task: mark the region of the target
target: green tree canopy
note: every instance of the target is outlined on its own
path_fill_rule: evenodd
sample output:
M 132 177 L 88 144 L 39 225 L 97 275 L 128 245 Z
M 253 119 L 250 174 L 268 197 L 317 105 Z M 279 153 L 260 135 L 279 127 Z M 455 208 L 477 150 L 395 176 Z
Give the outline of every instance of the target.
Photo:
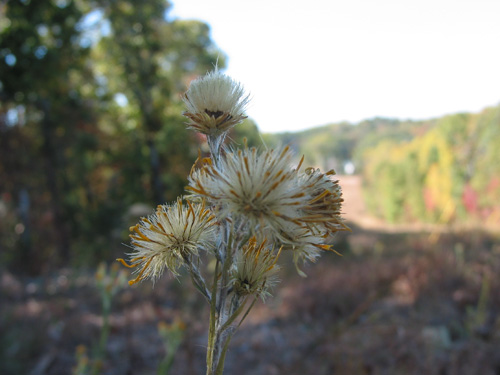
M 13 0 L 4 5 L 0 26 L 0 107 L 1 121 L 0 179 L 8 182 L 0 186 L 0 203 L 8 208 L 8 224 L 0 229 L 0 245 L 21 251 L 3 253 L 4 260 L 28 268 L 24 263 L 28 260 L 33 271 L 40 271 L 49 259 L 55 263 L 81 257 L 105 256 L 119 240 L 115 228 L 121 228 L 124 214 L 133 203 L 142 202 L 152 206 L 170 200 L 183 192 L 186 176 L 195 157 L 200 140 L 184 129 L 180 96 L 190 80 L 218 65 L 223 68 L 226 60 L 211 39 L 209 26 L 201 22 L 170 19 L 168 13 L 171 5 L 163 0 L 146 0 L 142 1 L 110 0 L 84 2 L 76 0 L 56 1 Z

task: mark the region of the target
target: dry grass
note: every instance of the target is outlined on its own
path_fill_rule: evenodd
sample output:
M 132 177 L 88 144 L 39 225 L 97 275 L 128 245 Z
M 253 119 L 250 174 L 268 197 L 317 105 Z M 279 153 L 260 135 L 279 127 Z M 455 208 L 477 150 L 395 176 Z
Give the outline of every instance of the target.
M 258 304 L 235 336 L 226 363 L 226 374 L 314 374 L 427 374 L 431 375 L 478 374 L 500 375 L 500 293 L 500 243 L 498 238 L 477 232 L 434 235 L 423 233 L 380 233 L 354 228 L 354 233 L 337 238 L 338 249 L 348 249 L 343 257 L 326 253 L 318 264 L 306 267 L 307 279 L 298 278 L 292 267 L 284 270 L 282 281 L 266 304 Z M 90 273 L 62 270 L 58 274 L 37 279 L 20 278 L 5 271 L 1 275 L 0 316 L 0 374 L 70 374 L 75 362 L 75 348 L 82 344 L 90 348 L 98 340 L 101 322 L 99 297 Z M 156 326 L 159 321 L 171 322 L 178 316 L 186 323 L 185 337 L 174 363 L 173 374 L 203 374 L 208 307 L 184 277 L 180 282 L 165 277 L 152 289 L 150 282 L 127 288 L 116 296 L 110 319 L 112 329 L 102 374 L 154 374 L 165 352 Z

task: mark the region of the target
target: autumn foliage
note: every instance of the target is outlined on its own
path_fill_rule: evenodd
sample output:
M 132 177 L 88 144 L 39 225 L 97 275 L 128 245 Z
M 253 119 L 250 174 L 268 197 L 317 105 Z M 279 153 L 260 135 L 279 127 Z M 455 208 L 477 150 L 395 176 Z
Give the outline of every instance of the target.
M 480 114 L 459 114 L 447 116 L 440 119 L 425 132 L 408 141 L 383 141 L 365 151 L 363 157 L 365 163 L 363 172 L 366 200 L 372 211 L 379 216 L 392 222 L 401 221 L 424 221 L 438 223 L 481 222 L 493 225 L 500 221 L 500 151 L 497 147 L 500 143 L 500 106 L 484 109 Z

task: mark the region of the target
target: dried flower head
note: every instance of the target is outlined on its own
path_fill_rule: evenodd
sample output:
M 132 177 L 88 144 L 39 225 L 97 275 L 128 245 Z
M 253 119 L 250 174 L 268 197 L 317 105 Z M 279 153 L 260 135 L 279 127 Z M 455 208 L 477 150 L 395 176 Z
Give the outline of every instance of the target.
M 160 205 L 154 214 L 146 218 L 142 218 L 138 224 L 130 228 L 131 232 L 131 244 L 134 252 L 130 254 L 130 266 L 122 259 L 117 259 L 130 268 L 138 267 L 136 278 L 128 283 L 133 284 L 147 278 L 155 280 L 161 275 L 165 267 L 177 276 L 177 269 L 193 255 L 197 254 L 199 248 L 209 248 L 214 241 L 214 233 L 215 219 L 210 210 L 206 208 L 204 203 L 192 203 L 188 201 L 185 206 L 179 197 L 173 205 Z
M 297 181 L 297 172 L 290 167 L 292 155 L 289 146 L 279 150 L 267 150 L 259 153 L 255 148 L 246 148 L 227 153 L 217 166 L 208 160 L 201 169 L 193 171 L 189 179 L 190 183 L 188 189 L 195 194 L 208 199 L 211 203 L 218 205 L 217 214 L 221 219 L 236 218 L 248 222 L 250 229 L 253 233 L 259 232 L 274 238 L 280 238 L 287 222 L 297 222 L 300 207 L 307 202 L 305 195 Z
M 350 230 L 343 222 L 341 215 L 341 209 L 343 200 L 340 186 L 337 180 L 330 179 L 335 173 L 334 169 L 322 174 L 319 169 L 307 168 L 304 173 L 300 177 L 300 184 L 306 194 L 310 198 L 307 203 L 302 209 L 304 215 L 300 217 L 299 221 L 309 228 L 314 233 L 320 233 L 326 236 L 340 231 Z
M 225 132 L 235 125 L 243 121 L 247 117 L 243 114 L 249 101 L 249 96 L 245 94 L 242 85 L 222 73 L 216 68 L 213 72 L 209 72 L 203 77 L 197 79 L 191 82 L 189 89 L 183 96 L 183 100 L 188 110 L 182 114 L 191 120 L 188 124 L 188 128 L 193 129 L 201 133 L 211 136 L 216 136 Z
M 281 248 L 276 254 L 271 247 L 266 247 L 266 239 L 261 242 L 257 242 L 256 237 L 252 237 L 243 247 L 241 251 L 237 253 L 237 258 L 232 273 L 232 284 L 236 295 L 241 296 L 254 295 L 259 296 L 263 299 L 269 294 L 268 290 L 277 282 L 277 274 L 279 267 L 276 263 L 280 254 Z
M 298 273 L 302 276 L 307 276 L 299 268 L 299 263 L 303 263 L 307 261 L 315 262 L 317 258 L 319 258 L 321 251 L 331 251 L 337 253 L 332 247 L 333 246 L 327 244 L 327 235 L 320 233 L 311 231 L 309 227 L 293 223 L 289 223 L 282 234 L 286 237 L 282 243 L 284 243 L 283 250 L 293 252 L 293 259 Z

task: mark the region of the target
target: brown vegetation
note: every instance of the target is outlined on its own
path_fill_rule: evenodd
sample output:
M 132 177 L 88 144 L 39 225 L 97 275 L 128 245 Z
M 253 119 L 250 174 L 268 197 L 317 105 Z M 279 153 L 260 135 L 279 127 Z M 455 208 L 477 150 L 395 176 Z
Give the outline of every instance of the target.
M 267 303 L 256 306 L 235 337 L 226 364 L 226 373 L 262 374 L 500 374 L 499 294 L 500 250 L 498 238 L 477 232 L 442 234 L 437 238 L 427 233 L 384 233 L 365 230 L 353 225 L 353 234 L 338 236 L 338 249 L 348 249 L 342 258 L 332 254 L 324 255 L 320 263 L 306 267 L 307 279 L 299 278 L 292 267 L 283 270 L 281 283 Z M 96 345 L 102 324 L 101 309 L 93 275 L 66 269 L 48 278 L 26 279 L 4 271 L 1 280 L 1 317 L 2 374 L 68 374 L 76 364 L 76 351 L 79 344 L 90 348 Z M 183 341 L 174 361 L 172 374 L 203 374 L 208 307 L 183 276 L 179 281 L 164 277 L 153 289 L 149 282 L 126 288 L 116 295 L 110 318 L 111 331 L 101 374 L 154 374 L 165 352 L 157 327 L 160 321 L 170 322 L 180 318 L 186 325 Z

